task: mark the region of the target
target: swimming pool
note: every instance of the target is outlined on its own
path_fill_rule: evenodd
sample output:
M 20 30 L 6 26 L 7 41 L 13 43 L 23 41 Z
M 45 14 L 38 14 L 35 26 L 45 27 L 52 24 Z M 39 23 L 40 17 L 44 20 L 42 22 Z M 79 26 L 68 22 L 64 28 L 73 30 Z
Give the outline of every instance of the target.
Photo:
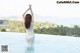
M 21 33 L 7 32 L 0 32 L 0 48 L 2 44 L 3 45 L 8 45 L 8 52 L 6 53 L 80 53 L 80 38 L 79 37 L 75 37 L 61 36 L 57 35 L 56 37 L 56 35 L 52 35 L 40 34 L 35 34 L 35 40 L 34 47 L 30 50 L 28 50 L 26 46 L 27 46 L 26 40 L 25 39 L 25 35 L 24 37 L 25 33 Z M 1 53 L 1 47 L 0 49 L 0 53 Z

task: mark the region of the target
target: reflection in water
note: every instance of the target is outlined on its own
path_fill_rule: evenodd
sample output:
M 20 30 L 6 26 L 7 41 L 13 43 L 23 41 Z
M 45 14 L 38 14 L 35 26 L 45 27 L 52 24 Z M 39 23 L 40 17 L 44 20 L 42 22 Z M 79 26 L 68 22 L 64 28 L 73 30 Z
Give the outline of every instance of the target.
M 34 49 L 35 51 L 34 47 L 29 47 L 31 48 L 26 47 L 25 52 L 26 53 L 35 53 L 35 52 Z

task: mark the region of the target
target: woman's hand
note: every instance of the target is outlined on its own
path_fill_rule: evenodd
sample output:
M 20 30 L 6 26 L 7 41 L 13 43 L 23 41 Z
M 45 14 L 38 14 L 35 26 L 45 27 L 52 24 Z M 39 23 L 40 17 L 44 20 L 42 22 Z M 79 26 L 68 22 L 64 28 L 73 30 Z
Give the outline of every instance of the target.
M 31 6 L 33 5 L 29 5 L 29 9 L 31 9 Z

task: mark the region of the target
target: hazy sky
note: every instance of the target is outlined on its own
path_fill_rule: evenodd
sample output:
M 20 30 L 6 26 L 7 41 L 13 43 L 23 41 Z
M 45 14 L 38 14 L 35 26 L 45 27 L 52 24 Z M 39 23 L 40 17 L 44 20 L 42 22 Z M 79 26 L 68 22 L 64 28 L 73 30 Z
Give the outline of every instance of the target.
M 63 17 L 80 17 L 80 4 L 57 4 L 56 1 L 58 0 L 0 0 L 0 16 L 4 16 L 15 15 L 20 15 L 27 9 L 29 4 L 32 4 L 32 6 L 34 13 L 39 15 L 42 16 L 50 16 Z

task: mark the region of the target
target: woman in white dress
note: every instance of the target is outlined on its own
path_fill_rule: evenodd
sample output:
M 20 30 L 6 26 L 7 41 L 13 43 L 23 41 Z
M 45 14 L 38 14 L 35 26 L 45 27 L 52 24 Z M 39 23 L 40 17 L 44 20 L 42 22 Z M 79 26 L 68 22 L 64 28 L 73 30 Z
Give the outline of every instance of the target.
M 34 41 L 34 27 L 33 29 L 34 25 L 34 19 L 33 12 L 30 4 L 29 7 L 29 8 L 23 13 L 24 23 L 26 30 L 26 37 L 25 35 L 26 39 L 27 42 L 28 46 L 29 47 L 33 47 Z M 30 14 L 26 14 L 27 10 L 28 12 L 30 9 Z

